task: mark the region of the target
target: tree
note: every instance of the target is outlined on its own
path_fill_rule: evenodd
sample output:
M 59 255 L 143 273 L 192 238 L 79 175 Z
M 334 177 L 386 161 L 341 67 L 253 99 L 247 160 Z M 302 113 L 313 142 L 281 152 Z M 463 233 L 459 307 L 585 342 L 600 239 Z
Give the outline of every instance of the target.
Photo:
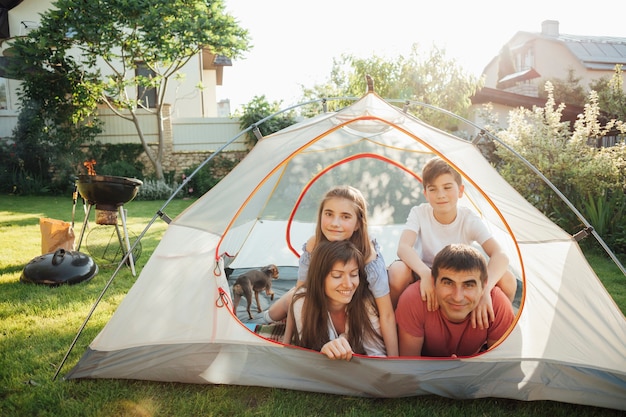
M 280 111 L 281 102 L 269 103 L 263 94 L 262 96 L 256 96 L 248 103 L 243 106 L 242 112 L 239 116 L 240 129 L 244 130 L 254 124 L 271 115 Z M 257 126 L 262 136 L 265 136 L 283 129 L 295 123 L 293 112 L 289 111 L 280 114 L 262 123 Z M 257 138 L 253 129 L 247 132 L 246 143 L 250 149 L 256 144 Z
M 500 82 L 503 78 L 516 72 L 514 60 L 508 45 L 504 45 L 499 54 L 498 59 L 498 77 L 497 88 L 501 88 L 502 86 Z
M 119 116 L 134 123 L 145 152 L 153 165 L 157 179 L 164 179 L 162 163 L 164 148 L 164 121 L 169 115 L 164 112 L 164 98 L 172 79 L 184 76 L 179 72 L 189 60 L 207 47 L 213 54 L 234 57 L 239 55 L 249 47 L 248 32 L 240 27 L 232 16 L 226 14 L 222 0 L 172 0 L 165 2 L 158 0 L 115 0 L 86 2 L 82 0 L 57 0 L 56 8 L 48 11 L 42 15 L 40 27 L 26 38 L 15 40 L 16 45 L 23 43 L 40 53 L 39 59 L 31 62 L 37 70 L 49 71 L 51 55 L 60 61 L 77 63 L 77 67 L 68 69 L 67 75 L 72 81 L 99 93 L 98 99 Z M 156 153 L 149 147 L 139 122 L 138 108 L 153 113 L 157 119 L 158 133 L 158 144 Z M 155 103 L 145 107 L 144 96 L 149 91 L 155 91 Z M 46 92 L 42 90 L 31 91 L 27 93 L 33 98 Z M 103 64 L 110 71 L 104 75 L 99 69 Z
M 552 84 L 553 97 L 556 102 L 582 106 L 585 103 L 588 93 L 580 83 L 582 79 L 581 77 L 577 77 L 574 69 L 570 67 L 567 71 L 567 75 L 566 79 L 552 78 L 546 81 Z M 539 96 L 543 98 L 547 98 L 547 89 L 544 88 L 544 93 L 540 93 Z
M 317 86 L 303 91 L 305 99 L 315 98 L 317 92 L 334 92 L 338 96 L 361 97 L 365 92 L 365 76 L 370 75 L 374 80 L 376 93 L 385 98 L 418 101 L 441 108 L 462 116 L 467 116 L 471 103 L 470 98 L 483 83 L 471 75 L 465 73 L 455 60 L 446 58 L 445 50 L 434 47 L 426 54 L 422 54 L 418 45 L 414 44 L 408 58 L 401 55 L 393 59 L 376 56 L 365 58 L 358 58 L 351 55 L 343 55 L 338 59 L 334 60 L 330 78 L 326 85 Z M 410 106 L 409 111 L 438 127 L 450 130 L 456 130 L 456 121 L 438 112 L 417 106 Z
M 65 38 L 56 32 L 53 37 L 28 37 L 18 38 L 12 45 L 15 59 L 11 60 L 8 69 L 11 77 L 22 80 L 20 92 L 20 112 L 17 125 L 12 134 L 19 161 L 23 161 L 20 167 L 20 172 L 27 177 L 39 178 L 64 192 L 76 173 L 79 160 L 83 160 L 79 145 L 92 141 L 101 130 L 100 124 L 95 116 L 96 103 L 101 92 L 100 86 L 81 70 L 81 63 L 66 53 Z M 50 177 L 50 167 L 54 168 L 55 178 Z
M 610 78 L 604 77 L 594 82 L 590 86 L 592 90 L 597 91 L 598 95 L 598 106 L 611 118 L 617 119 L 622 121 L 626 121 L 626 94 L 624 90 L 622 66 L 618 64 L 615 68 L 613 76 Z

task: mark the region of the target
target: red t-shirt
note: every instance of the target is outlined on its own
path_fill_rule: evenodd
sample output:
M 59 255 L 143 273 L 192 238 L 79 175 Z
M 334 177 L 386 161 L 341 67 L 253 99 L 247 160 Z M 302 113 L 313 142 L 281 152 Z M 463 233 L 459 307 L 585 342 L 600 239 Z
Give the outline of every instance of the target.
M 396 319 L 398 327 L 413 336 L 425 338 L 422 349 L 422 356 L 450 357 L 454 354 L 458 356 L 470 356 L 478 353 L 487 340 L 496 340 L 501 338 L 512 324 L 514 317 L 513 309 L 510 301 L 498 287 L 494 287 L 491 293 L 495 319 L 487 329 L 472 328 L 469 315 L 462 323 L 454 323 L 444 318 L 439 309 L 431 312 L 427 311 L 426 302 L 422 301 L 420 291 L 420 282 L 419 280 L 409 286 L 400 296 L 396 311 Z

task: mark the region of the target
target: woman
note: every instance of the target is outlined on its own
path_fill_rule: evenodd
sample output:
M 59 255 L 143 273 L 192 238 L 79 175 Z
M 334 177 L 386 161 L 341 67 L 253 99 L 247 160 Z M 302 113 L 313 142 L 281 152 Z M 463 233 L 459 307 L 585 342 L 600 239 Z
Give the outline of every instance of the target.
M 320 351 L 331 359 L 341 359 L 349 361 L 354 353 L 372 356 L 385 356 L 385 348 L 380 332 L 380 324 L 373 296 L 368 289 L 363 256 L 354 244 L 346 240 L 324 241 L 317 244 L 311 256 L 306 283 L 297 289 L 292 301 L 290 318 L 294 321 L 296 331 L 291 339 L 292 344 Z

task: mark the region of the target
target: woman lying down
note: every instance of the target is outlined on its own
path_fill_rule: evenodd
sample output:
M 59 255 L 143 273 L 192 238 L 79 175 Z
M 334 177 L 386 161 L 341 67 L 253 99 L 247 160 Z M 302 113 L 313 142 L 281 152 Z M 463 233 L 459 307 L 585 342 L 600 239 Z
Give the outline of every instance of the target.
M 369 290 L 365 274 L 363 254 L 349 241 L 326 241 L 318 243 L 312 254 L 306 283 L 295 292 L 291 307 L 292 311 L 288 319 L 296 321 L 291 343 L 295 345 L 319 351 L 332 359 L 343 359 L 349 361 L 354 353 L 372 356 L 387 356 L 380 330 L 380 325 L 374 297 Z

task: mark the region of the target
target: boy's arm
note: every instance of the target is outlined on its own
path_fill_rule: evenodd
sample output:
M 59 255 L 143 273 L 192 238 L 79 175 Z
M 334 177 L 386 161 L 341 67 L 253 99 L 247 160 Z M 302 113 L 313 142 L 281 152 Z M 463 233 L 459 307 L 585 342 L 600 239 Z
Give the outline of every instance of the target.
M 482 248 L 489 257 L 487 268 L 488 274 L 488 280 L 485 286 L 483 294 L 477 307 L 473 310 L 471 319 L 473 328 L 477 327 L 481 329 L 489 328 L 490 323 L 494 321 L 494 314 L 491 297 L 491 291 L 496 285 L 507 270 L 509 261 L 507 256 L 502 250 L 499 244 L 494 238 L 490 238 L 482 244 Z
M 411 230 L 403 230 L 399 241 L 397 255 L 406 265 L 420 277 L 421 283 L 421 294 L 422 300 L 426 301 L 428 311 L 434 311 L 439 307 L 434 292 L 434 282 L 431 275 L 431 270 L 421 259 L 413 247 L 417 238 L 417 233 Z

